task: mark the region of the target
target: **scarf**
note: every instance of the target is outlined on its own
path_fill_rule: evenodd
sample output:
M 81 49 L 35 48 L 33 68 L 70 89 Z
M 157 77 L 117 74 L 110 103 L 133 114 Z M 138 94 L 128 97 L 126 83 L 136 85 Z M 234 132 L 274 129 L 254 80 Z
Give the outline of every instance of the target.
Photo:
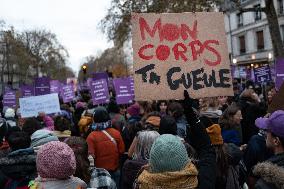
M 108 128 L 111 128 L 112 127 L 111 120 L 110 120 L 106 122 L 97 123 L 93 123 L 91 126 L 91 130 L 94 131 L 99 130 L 100 131 L 104 130 Z
M 195 166 L 190 161 L 183 170 L 174 172 L 153 173 L 150 172 L 146 170 L 144 170 L 138 178 L 138 182 L 139 186 L 140 189 L 158 189 L 156 188 L 163 189 L 178 189 L 183 188 L 192 189 L 197 188 L 198 183 L 198 179 L 197 178 L 198 172 Z

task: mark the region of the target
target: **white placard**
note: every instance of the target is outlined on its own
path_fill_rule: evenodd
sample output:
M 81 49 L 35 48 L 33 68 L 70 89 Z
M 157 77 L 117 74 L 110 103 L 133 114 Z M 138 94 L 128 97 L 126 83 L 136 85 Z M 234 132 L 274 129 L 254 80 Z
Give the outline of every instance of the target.
M 55 94 L 50 94 L 38 96 L 34 96 L 25 98 L 20 98 L 19 101 L 20 107 L 21 117 L 25 118 L 30 117 L 37 116 L 39 112 L 44 112 L 47 114 L 56 113 L 60 112 L 60 106 L 59 101 L 58 94 L 54 93 Z

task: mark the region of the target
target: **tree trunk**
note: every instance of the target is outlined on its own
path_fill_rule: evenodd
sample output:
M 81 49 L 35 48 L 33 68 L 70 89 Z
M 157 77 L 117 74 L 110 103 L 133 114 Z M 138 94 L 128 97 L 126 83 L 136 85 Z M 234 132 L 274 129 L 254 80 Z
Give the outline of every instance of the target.
M 264 10 L 266 14 L 271 37 L 273 49 L 274 51 L 275 60 L 276 59 L 281 57 L 284 58 L 284 53 L 283 44 L 281 39 L 281 35 L 279 25 L 277 14 L 273 1 L 274 0 L 265 0 L 266 5 Z

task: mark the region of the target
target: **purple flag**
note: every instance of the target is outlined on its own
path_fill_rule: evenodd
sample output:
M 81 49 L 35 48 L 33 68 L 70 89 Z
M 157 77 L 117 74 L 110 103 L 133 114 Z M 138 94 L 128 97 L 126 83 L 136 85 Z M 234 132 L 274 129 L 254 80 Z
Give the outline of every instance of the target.
M 22 98 L 33 96 L 34 96 L 34 86 L 32 85 L 24 85 L 20 87 L 21 90 L 21 94 Z
M 34 80 L 35 88 L 35 95 L 37 96 L 41 95 L 50 94 L 50 81 L 49 77 L 40 77 L 42 78 L 37 78 Z
M 279 90 L 284 80 L 284 59 L 277 59 L 276 62 L 275 71 L 276 69 L 276 89 Z
M 91 82 L 91 93 L 94 106 L 95 105 L 100 104 L 104 104 L 109 102 L 109 93 L 107 83 L 108 82 L 104 79 L 99 79 L 101 80 L 96 80 Z
M 66 103 L 71 102 L 75 97 L 74 89 L 73 89 L 72 85 L 63 85 L 61 89 L 61 95 L 63 99 L 63 102 Z
M 255 82 L 260 83 L 271 81 L 271 74 L 269 65 L 265 65 L 255 68 L 254 69 Z
M 57 80 L 51 80 L 50 83 L 50 93 L 56 93 L 60 94 L 61 88 L 61 83 Z
M 11 90 L 10 91 L 6 91 L 3 96 L 3 106 L 6 107 L 15 108 L 16 106 L 16 92 Z
M 113 83 L 116 94 L 116 100 L 117 104 L 125 104 L 132 103 L 134 97 L 131 90 L 131 80 L 128 78 L 120 78 L 116 79 L 113 79 Z

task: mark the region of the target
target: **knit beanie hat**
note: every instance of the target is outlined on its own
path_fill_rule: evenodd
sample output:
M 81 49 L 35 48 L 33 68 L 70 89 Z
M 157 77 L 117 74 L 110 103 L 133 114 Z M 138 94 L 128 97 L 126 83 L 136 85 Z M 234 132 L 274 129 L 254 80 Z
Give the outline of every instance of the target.
M 127 113 L 131 115 L 129 116 L 139 116 L 140 112 L 140 108 L 139 104 L 136 103 L 132 105 L 127 108 Z
M 189 160 L 186 149 L 184 145 L 179 138 L 173 135 L 168 134 L 164 134 L 157 138 L 155 142 L 153 144 L 151 148 L 150 155 L 149 163 L 151 168 L 151 171 L 155 173 L 168 172 L 173 172 L 182 170 L 187 164 Z
M 14 118 L 15 116 L 15 110 L 11 108 L 7 108 L 7 110 L 5 112 L 5 118 Z
M 223 144 L 223 139 L 221 133 L 221 129 L 219 125 L 217 124 L 213 124 L 213 125 L 207 128 L 206 129 L 207 132 L 210 138 L 211 144 L 214 145 L 219 145 Z
M 58 141 L 58 137 L 53 135 L 51 131 L 44 129 L 40 129 L 42 130 L 38 130 L 34 132 L 31 136 L 31 147 L 37 147 L 45 144 L 52 141 Z
M 110 117 L 105 107 L 100 106 L 94 109 L 93 118 L 94 123 L 101 123 L 106 122 L 110 120 Z
M 39 176 L 43 178 L 65 179 L 69 178 L 71 176 L 75 173 L 76 167 L 76 161 L 74 153 L 72 149 L 66 144 L 62 142 L 56 141 L 52 141 L 42 146 L 38 152 L 36 161 L 37 169 Z

